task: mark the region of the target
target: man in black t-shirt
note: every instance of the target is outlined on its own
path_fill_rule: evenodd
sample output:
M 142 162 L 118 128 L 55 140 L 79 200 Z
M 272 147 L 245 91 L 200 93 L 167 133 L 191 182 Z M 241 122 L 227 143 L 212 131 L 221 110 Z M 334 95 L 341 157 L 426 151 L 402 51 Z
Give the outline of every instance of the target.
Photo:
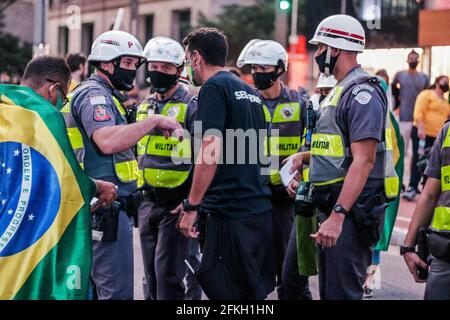
M 224 68 L 228 49 L 226 38 L 219 30 L 211 28 L 200 28 L 189 34 L 184 41 L 191 82 L 202 86 L 198 99 L 198 112 L 194 130 L 202 133 L 201 149 L 195 165 L 192 187 L 188 198 L 183 203 L 183 210 L 179 225 L 181 232 L 189 237 L 197 237 L 198 233 L 194 225 L 199 207 L 208 216 L 203 257 L 197 275 L 204 291 L 209 299 L 263 299 L 272 291 L 275 284 L 274 248 L 271 213 L 270 191 L 264 165 L 264 141 L 267 134 L 261 100 L 252 88 Z

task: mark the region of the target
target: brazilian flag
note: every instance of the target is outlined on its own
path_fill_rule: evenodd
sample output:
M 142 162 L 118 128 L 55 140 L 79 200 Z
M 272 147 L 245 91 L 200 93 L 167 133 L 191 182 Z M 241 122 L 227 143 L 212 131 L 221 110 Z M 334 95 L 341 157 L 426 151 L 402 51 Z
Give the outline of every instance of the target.
M 92 260 L 90 202 L 95 193 L 95 184 L 79 167 L 69 142 L 63 117 L 56 108 L 30 88 L 11 85 L 0 85 L 0 299 L 86 299 L 88 295 L 91 264 Z

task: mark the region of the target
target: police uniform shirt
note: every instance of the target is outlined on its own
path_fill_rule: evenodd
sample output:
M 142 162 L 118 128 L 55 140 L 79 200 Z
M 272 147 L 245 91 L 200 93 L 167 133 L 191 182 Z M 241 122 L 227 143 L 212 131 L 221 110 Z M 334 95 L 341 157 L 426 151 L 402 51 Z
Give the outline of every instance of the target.
M 383 98 L 377 90 L 374 90 L 368 83 L 352 88 L 349 100 L 338 109 L 338 118 L 341 118 L 346 125 L 349 135 L 350 143 L 356 142 L 366 139 L 374 139 L 380 143 L 383 139 L 383 134 L 385 130 L 387 108 Z M 352 69 L 349 73 L 355 71 L 359 66 Z
M 105 127 L 111 127 L 122 123 L 126 123 L 126 118 L 119 113 L 112 97 L 112 89 L 108 82 L 97 75 L 93 75 L 89 80 L 98 82 L 100 86 L 89 87 L 76 93 L 72 99 L 71 110 L 74 118 L 78 125 L 82 125 L 82 133 L 85 138 L 89 139 L 91 143 L 85 143 L 85 147 L 84 170 L 93 178 L 108 181 L 115 183 L 119 188 L 118 192 L 120 196 L 125 196 L 133 192 L 137 188 L 135 183 L 125 184 L 119 181 L 116 175 L 112 156 L 103 154 L 92 139 L 93 132 Z
M 346 103 L 340 104 L 337 113 L 338 123 L 348 133 L 350 144 L 356 142 L 367 139 L 373 139 L 379 142 L 384 141 L 383 137 L 385 130 L 386 122 L 387 106 L 379 91 L 375 89 L 369 84 L 362 84 L 357 86 L 352 87 L 350 95 Z M 349 71 L 348 76 L 351 72 L 355 72 L 361 66 L 358 66 Z M 377 161 L 380 164 L 385 162 Z
M 261 100 L 254 89 L 231 73 L 223 71 L 217 74 L 204 83 L 199 93 L 198 102 L 198 110 L 196 127 L 201 120 L 203 133 L 210 129 L 221 132 L 223 139 L 222 146 L 223 164 L 219 163 L 215 176 L 202 202 L 202 207 L 211 212 L 231 217 L 239 217 L 263 213 L 271 209 L 270 192 L 268 185 L 268 176 L 261 174 L 262 167 L 261 163 L 252 164 L 248 159 L 249 154 L 252 149 L 259 153 L 256 146 L 263 146 L 258 133 L 266 128 L 266 124 Z M 244 146 L 238 145 L 240 140 L 234 139 L 234 150 L 228 150 L 226 133 L 227 129 L 239 130 L 256 130 L 257 145 L 250 144 L 247 138 Z M 245 149 L 246 156 L 245 163 L 238 165 L 236 158 L 241 149 Z M 234 163 L 227 163 L 227 152 L 234 152 Z
M 445 140 L 446 134 L 450 126 L 450 122 L 446 122 L 440 132 L 431 149 L 428 164 L 425 170 L 424 175 L 430 177 L 440 180 L 441 179 L 442 157 L 442 146 Z

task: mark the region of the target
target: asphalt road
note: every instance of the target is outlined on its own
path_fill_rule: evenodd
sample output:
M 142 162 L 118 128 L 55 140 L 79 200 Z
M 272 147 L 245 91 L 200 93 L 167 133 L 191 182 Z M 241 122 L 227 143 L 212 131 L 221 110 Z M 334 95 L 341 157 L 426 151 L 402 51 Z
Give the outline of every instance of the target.
M 424 289 L 424 284 L 416 284 L 409 272 L 402 258 L 399 254 L 399 248 L 396 246 L 391 246 L 388 252 L 382 252 L 381 261 L 381 288 L 375 291 L 371 300 L 422 300 Z M 134 236 L 135 270 L 134 296 L 136 300 L 143 300 L 143 295 L 142 287 L 143 271 L 139 239 L 137 229 L 135 229 Z M 310 278 L 310 287 L 315 300 L 319 300 L 318 287 L 318 281 L 317 276 Z M 272 300 L 277 299 L 276 295 L 274 292 L 267 298 Z

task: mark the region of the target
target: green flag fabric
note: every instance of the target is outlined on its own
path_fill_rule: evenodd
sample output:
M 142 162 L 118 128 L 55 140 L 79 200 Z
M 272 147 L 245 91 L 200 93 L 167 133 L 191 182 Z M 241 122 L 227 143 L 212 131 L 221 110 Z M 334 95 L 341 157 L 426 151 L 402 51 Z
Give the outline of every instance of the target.
M 399 178 L 400 183 L 403 179 L 404 163 L 404 141 L 400 133 L 399 124 L 394 114 L 390 110 L 388 122 L 390 120 L 395 133 L 392 137 L 393 143 L 393 158 L 396 172 Z M 384 227 L 380 237 L 379 241 L 375 247 L 375 250 L 380 250 L 387 251 L 388 249 L 391 237 L 398 211 L 400 202 L 400 196 L 398 196 L 395 200 L 389 203 L 386 209 L 386 213 L 385 218 Z M 399 195 L 400 195 L 401 183 L 399 185 Z
M 317 264 L 317 252 L 315 240 L 309 236 L 317 232 L 317 218 L 315 214 L 313 217 L 305 217 L 296 215 L 295 221 L 297 236 L 296 238 L 297 242 L 297 258 L 298 262 L 299 274 L 307 276 L 317 275 L 318 271 Z

